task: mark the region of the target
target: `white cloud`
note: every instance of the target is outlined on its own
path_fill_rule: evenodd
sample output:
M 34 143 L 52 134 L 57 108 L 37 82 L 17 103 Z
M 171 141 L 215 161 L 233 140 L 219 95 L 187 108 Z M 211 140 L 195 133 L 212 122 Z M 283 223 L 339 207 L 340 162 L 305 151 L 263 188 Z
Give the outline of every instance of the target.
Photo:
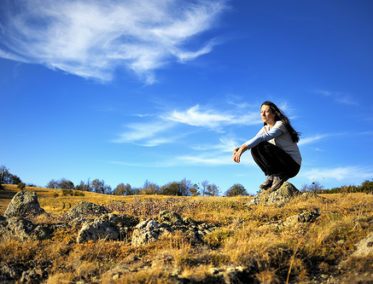
M 183 164 L 197 166 L 215 166 L 236 165 L 236 163 L 232 160 L 232 156 L 223 154 L 217 155 L 216 155 L 214 151 L 213 153 L 209 153 L 196 155 L 182 155 L 175 158 Z M 252 165 L 255 163 L 250 158 L 248 159 L 244 157 L 243 157 L 240 164 L 247 165 Z
M 114 143 L 139 143 L 144 146 L 151 147 L 157 146 L 163 144 L 170 143 L 174 141 L 176 137 L 169 136 L 164 133 L 172 128 L 173 128 L 174 124 L 160 121 L 155 122 L 143 123 L 135 123 L 127 125 L 128 130 L 120 134 L 117 138 L 112 141 Z
M 328 135 L 324 134 L 320 134 L 312 136 L 309 137 L 301 138 L 298 144 L 298 145 L 302 146 L 301 145 L 311 144 L 315 142 L 319 141 L 325 138 L 326 137 L 328 137 Z
M 1 17 L 0 23 L 1 33 L 0 57 L 19 61 L 43 64 L 51 68 L 61 69 L 66 72 L 87 78 L 93 78 L 105 81 L 111 80 L 115 69 L 121 67 L 132 71 L 149 83 L 155 82 L 154 71 L 174 59 L 183 62 L 194 59 L 212 51 L 215 41 L 210 41 L 194 50 L 186 47 L 190 40 L 203 32 L 212 28 L 217 18 L 225 8 L 225 0 L 209 1 L 198 0 L 192 2 L 178 0 L 138 1 L 133 0 L 123 1 L 116 1 L 112 0 L 104 1 L 62 0 L 58 1 L 46 0 L 25 0 L 17 7 L 12 4 L 6 9 L 8 14 Z
M 353 98 L 349 95 L 345 93 L 332 91 L 322 90 L 315 90 L 314 92 L 325 97 L 329 97 L 336 102 L 340 104 L 351 106 L 356 106 L 360 104 Z
M 335 168 L 317 168 L 304 171 L 302 175 L 312 181 L 318 181 L 322 180 L 329 179 L 340 181 L 351 181 L 356 180 L 361 181 L 365 179 L 373 179 L 373 172 L 372 170 L 359 167 L 337 167 Z
M 221 126 L 228 125 L 253 125 L 261 123 L 260 118 L 259 112 L 248 113 L 241 115 L 229 114 L 231 113 L 217 111 L 206 107 L 201 108 L 198 104 L 184 111 L 172 111 L 171 113 L 164 117 L 167 120 L 188 125 L 192 126 L 212 128 L 217 128 Z

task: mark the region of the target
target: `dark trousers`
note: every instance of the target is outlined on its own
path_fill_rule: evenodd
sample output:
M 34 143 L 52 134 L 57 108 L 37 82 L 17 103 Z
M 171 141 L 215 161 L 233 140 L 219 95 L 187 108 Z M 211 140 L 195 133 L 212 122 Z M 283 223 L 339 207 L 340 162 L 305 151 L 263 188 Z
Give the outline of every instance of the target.
M 262 142 L 256 146 L 251 149 L 251 153 L 254 160 L 266 175 L 277 175 L 289 178 L 294 177 L 298 173 L 300 169 L 300 165 L 292 159 L 290 155 L 280 148 L 268 142 Z

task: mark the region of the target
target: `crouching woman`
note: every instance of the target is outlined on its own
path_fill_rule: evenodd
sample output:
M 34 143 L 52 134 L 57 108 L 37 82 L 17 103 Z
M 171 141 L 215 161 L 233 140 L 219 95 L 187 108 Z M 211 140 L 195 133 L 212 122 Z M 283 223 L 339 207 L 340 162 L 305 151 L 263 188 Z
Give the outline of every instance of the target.
M 236 163 L 240 162 L 241 155 L 246 151 L 251 149 L 251 153 L 254 160 L 268 178 L 260 185 L 260 189 L 274 191 L 280 188 L 285 181 L 297 175 L 300 169 L 302 158 L 297 143 L 299 140 L 299 133 L 295 131 L 286 115 L 272 102 L 266 101 L 261 105 L 260 114 L 264 125 L 256 135 L 241 146 L 233 149 L 233 159 Z

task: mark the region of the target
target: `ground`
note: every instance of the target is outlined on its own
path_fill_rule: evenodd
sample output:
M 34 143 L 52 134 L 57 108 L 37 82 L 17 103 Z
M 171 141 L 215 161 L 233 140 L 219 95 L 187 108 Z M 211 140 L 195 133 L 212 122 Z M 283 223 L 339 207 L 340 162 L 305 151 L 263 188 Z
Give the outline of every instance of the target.
M 369 253 L 363 256 L 354 256 L 358 243 L 365 238 L 373 231 L 373 195 L 364 193 L 316 195 L 310 194 L 296 197 L 282 207 L 254 205 L 249 205 L 253 197 L 180 197 L 158 196 L 113 196 L 84 192 L 84 196 L 65 195 L 72 193 L 42 188 L 25 188 L 37 193 L 41 207 L 48 213 L 29 219 L 35 224 L 63 224 L 67 212 L 82 201 L 103 205 L 111 213 L 136 217 L 140 221 L 158 218 L 160 212 L 165 210 L 180 214 L 184 219 L 207 224 L 213 229 L 203 236 L 202 242 L 194 243 L 181 231 L 161 235 L 157 240 L 138 246 L 131 244 L 131 231 L 126 239 L 112 241 L 102 240 L 77 243 L 77 236 L 82 224 L 71 222 L 56 228 L 50 238 L 42 240 L 31 240 L 21 241 L 11 237 L 3 238 L 0 243 L 0 253 L 1 279 L 12 282 L 19 280 L 27 282 L 35 279 L 49 283 L 266 283 L 373 283 L 373 255 Z M 0 215 L 3 214 L 12 197 L 17 191 L 16 186 L 4 185 L 5 189 L 0 191 Z

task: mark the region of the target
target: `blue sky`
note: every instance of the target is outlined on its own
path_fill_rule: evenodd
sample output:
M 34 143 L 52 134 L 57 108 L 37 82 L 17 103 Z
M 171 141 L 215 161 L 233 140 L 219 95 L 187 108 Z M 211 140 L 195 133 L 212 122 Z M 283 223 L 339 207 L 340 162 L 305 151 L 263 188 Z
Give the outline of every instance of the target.
M 0 77 L 1 121 L 0 162 L 28 183 L 44 185 L 51 179 L 67 178 L 77 183 L 83 180 L 100 178 L 113 187 L 122 182 L 141 187 L 146 180 L 161 184 L 186 178 L 196 183 L 207 180 L 218 185 L 222 193 L 234 183 L 242 183 L 250 193 L 255 193 L 264 176 L 252 160 L 249 152 L 244 154 L 242 163 L 238 165 L 231 161 L 231 149 L 251 138 L 261 127 L 259 108 L 262 101 L 271 100 L 280 106 L 291 119 L 293 125 L 301 134 L 300 148 L 303 158 L 302 170 L 292 181 L 298 187 L 316 181 L 327 187 L 356 184 L 373 177 L 373 127 L 373 30 L 373 1 L 323 1 L 242 1 L 192 1 L 170 0 L 146 1 L 77 1 L 2 0 L 0 6 Z

